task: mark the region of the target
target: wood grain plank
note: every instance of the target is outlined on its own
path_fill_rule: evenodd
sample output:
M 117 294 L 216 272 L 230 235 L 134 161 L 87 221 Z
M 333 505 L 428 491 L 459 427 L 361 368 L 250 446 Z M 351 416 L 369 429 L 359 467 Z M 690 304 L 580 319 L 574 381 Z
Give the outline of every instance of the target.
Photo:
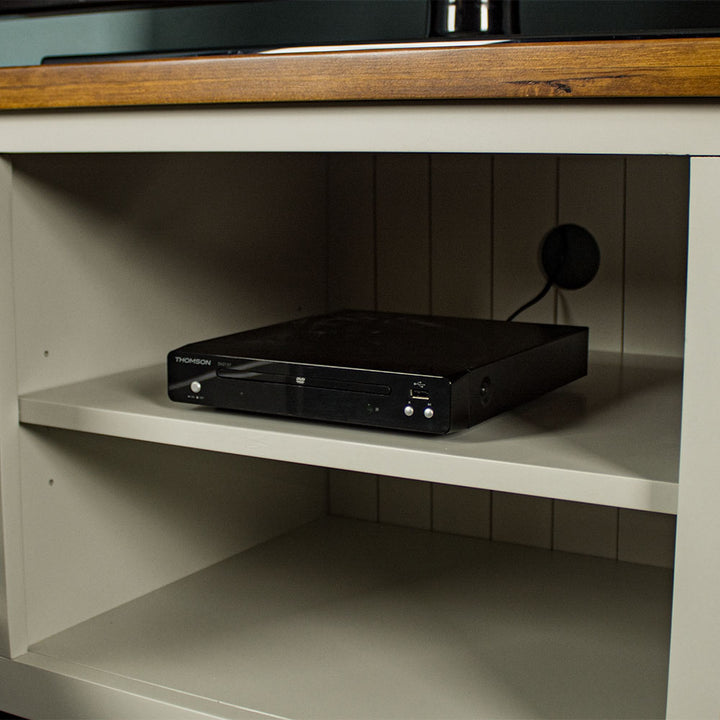
M 720 38 L 665 39 L 512 44 L 471 47 L 443 46 L 431 48 L 365 50 L 339 52 L 149 60 L 11 68 L 0 70 L 0 109 L 12 109 L 274 102 L 505 98 L 708 97 L 720 97 Z

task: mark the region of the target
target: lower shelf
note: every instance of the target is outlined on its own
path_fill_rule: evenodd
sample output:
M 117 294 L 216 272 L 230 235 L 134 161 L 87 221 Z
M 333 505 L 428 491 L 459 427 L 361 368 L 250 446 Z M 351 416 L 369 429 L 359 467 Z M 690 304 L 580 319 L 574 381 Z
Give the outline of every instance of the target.
M 669 570 L 403 528 L 328 517 L 270 541 L 36 644 L 30 651 L 73 665 L 76 676 L 82 667 L 127 681 L 134 679 L 166 691 L 170 689 L 285 718 L 591 718 L 652 718 L 664 716 L 668 659 L 672 578 Z

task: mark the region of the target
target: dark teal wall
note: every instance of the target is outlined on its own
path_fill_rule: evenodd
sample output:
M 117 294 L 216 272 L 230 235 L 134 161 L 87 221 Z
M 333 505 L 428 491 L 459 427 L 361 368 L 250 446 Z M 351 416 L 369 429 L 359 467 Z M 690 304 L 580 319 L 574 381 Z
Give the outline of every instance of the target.
M 423 38 L 426 20 L 426 0 L 276 0 L 272 2 L 241 3 L 230 5 L 135 11 L 106 12 L 24 19 L 0 19 L 0 66 L 37 64 L 46 55 L 84 54 L 214 47 L 239 47 L 311 43 L 326 43 Z
M 272 0 L 208 6 L 120 12 L 105 12 L 26 19 L 0 19 L 0 66 L 38 64 L 43 56 L 163 50 L 260 46 L 421 39 L 426 35 L 427 0 Z M 720 30 L 720 0 L 519 0 L 520 31 L 526 36 L 580 35 L 652 32 L 714 27 Z

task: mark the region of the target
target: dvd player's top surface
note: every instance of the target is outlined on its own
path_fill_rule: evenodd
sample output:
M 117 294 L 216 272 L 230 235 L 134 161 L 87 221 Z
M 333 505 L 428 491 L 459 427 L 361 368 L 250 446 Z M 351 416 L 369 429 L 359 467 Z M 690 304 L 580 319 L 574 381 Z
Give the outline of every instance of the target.
M 309 317 L 194 343 L 181 347 L 181 351 L 234 358 L 239 358 L 450 377 L 587 329 L 569 326 L 361 311 L 341 311 L 332 314 Z

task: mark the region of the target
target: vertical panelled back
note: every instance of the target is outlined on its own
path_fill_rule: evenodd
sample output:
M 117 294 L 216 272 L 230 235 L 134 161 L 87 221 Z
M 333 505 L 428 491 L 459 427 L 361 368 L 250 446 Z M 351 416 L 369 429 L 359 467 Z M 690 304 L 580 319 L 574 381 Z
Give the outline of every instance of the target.
M 678 356 L 683 355 L 687 254 L 689 165 L 687 158 L 679 157 L 628 157 L 624 317 L 624 352 Z
M 591 329 L 591 344 L 593 349 L 620 352 L 622 348 L 622 331 L 625 163 L 623 158 L 607 156 L 571 156 L 560 158 L 558 185 L 558 223 L 576 223 L 588 229 L 594 235 L 600 250 L 601 260 L 598 275 L 583 289 L 559 291 L 557 321 L 565 324 L 588 325 Z
M 585 226 L 597 240 L 601 254 L 600 272 L 588 287 L 573 291 L 551 291 L 542 301 L 522 314 L 520 320 L 589 325 L 591 350 L 677 355 L 682 353 L 687 211 L 687 159 L 645 157 L 439 154 L 435 155 L 329 155 L 328 175 L 329 309 L 348 307 L 503 319 L 539 292 L 546 281 L 539 262 L 539 249 L 545 233 L 561 222 Z M 408 525 L 418 518 L 418 525 L 452 533 L 454 516 L 462 519 L 453 530 L 463 534 L 476 527 L 496 539 L 611 557 L 635 557 L 631 549 L 647 541 L 648 526 L 661 536 L 650 541 L 665 546 L 672 543 L 674 523 L 645 522 L 645 512 L 624 513 L 620 534 L 618 509 L 548 500 L 537 501 L 512 494 L 463 489 L 478 494 L 478 503 L 469 502 L 465 492 L 453 493 L 421 482 L 331 471 L 330 512 Z M 523 528 L 544 528 L 536 542 Z
M 518 308 L 537 294 L 544 287 L 545 279 L 538 264 L 538 251 L 542 237 L 557 223 L 557 158 L 549 156 L 530 156 L 504 155 L 495 158 L 493 197 L 494 211 L 493 243 L 494 251 L 493 276 L 493 302 L 495 319 L 505 319 Z M 519 319 L 530 322 L 554 323 L 554 291 L 551 291 L 543 300 L 522 314 Z
M 430 309 L 429 160 L 426 155 L 401 154 L 379 155 L 376 160 L 376 202 L 377 306 L 380 310 L 402 312 L 428 313 Z
M 332 154 L 328 158 L 327 195 L 327 230 L 330 241 L 328 247 L 328 304 L 331 309 L 349 308 L 371 310 L 375 308 L 375 239 L 374 184 L 375 160 L 371 154 Z
M 453 155 L 432 155 L 430 170 L 431 309 L 433 314 L 466 317 L 490 318 L 492 314 L 492 157 L 483 155 Z

